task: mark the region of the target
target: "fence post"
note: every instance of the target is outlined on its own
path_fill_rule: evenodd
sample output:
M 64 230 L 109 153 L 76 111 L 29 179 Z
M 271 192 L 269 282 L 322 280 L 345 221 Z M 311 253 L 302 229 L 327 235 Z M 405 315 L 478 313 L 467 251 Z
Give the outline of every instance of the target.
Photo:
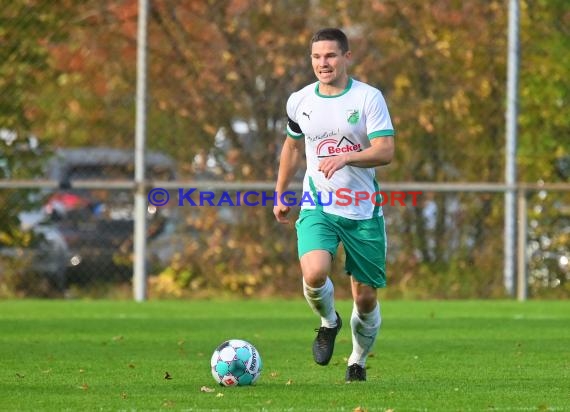
M 136 102 L 135 149 L 135 181 L 134 228 L 133 288 L 134 300 L 139 301 L 146 300 L 146 223 L 147 203 L 145 194 L 146 186 L 145 174 L 146 114 L 146 90 L 147 80 L 146 61 L 148 6 L 148 0 L 139 0 L 138 32 L 137 45 L 137 79 Z
M 517 240 L 517 266 L 518 270 L 517 275 L 517 301 L 526 301 L 528 293 L 527 258 L 527 192 L 525 188 L 519 187 L 517 194 L 518 215 Z
M 505 181 L 507 185 L 515 185 L 517 181 L 516 158 L 517 143 L 518 93 L 519 38 L 519 0 L 510 0 L 509 5 L 508 46 L 507 89 L 507 108 L 506 112 Z M 516 208 L 515 201 L 515 189 L 507 189 L 505 193 L 504 273 L 504 282 L 508 293 L 512 296 L 514 295 L 514 287 L 515 258 L 513 254 L 515 247 Z

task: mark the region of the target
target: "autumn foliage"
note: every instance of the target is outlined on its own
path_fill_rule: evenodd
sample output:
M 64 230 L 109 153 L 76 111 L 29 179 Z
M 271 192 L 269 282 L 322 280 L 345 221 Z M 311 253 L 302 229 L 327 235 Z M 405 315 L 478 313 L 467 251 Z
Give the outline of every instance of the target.
M 506 1 L 420 1 L 372 0 L 338 1 L 201 0 L 178 2 L 155 0 L 150 2 L 148 34 L 148 147 L 174 156 L 182 179 L 208 179 L 237 182 L 274 180 L 284 129 L 285 102 L 290 93 L 313 80 L 308 57 L 310 36 L 321 26 L 340 26 L 349 34 L 354 55 L 353 75 L 382 89 L 390 107 L 397 134 L 396 161 L 378 172 L 379 182 L 503 182 L 504 174 L 505 112 L 508 10 Z M 47 145 L 58 147 L 95 145 L 132 148 L 134 129 L 138 1 L 14 0 L 0 12 L 4 24 L 0 26 L 0 126 L 36 134 Z M 426 194 L 422 207 L 390 211 L 393 224 L 389 229 L 395 246 L 390 269 L 394 294 L 438 297 L 501 296 L 502 197 L 489 194 Z M 156 294 L 181 296 L 208 288 L 251 295 L 260 291 L 269 294 L 296 291 L 298 286 L 294 231 L 283 232 L 272 219 L 269 210 L 241 210 L 234 224 L 218 223 L 214 212 L 204 211 L 198 222 L 184 222 L 201 236 L 151 281 Z M 521 2 L 521 65 L 518 162 L 520 182 L 567 181 L 555 168 L 556 160 L 569 155 L 570 118 L 564 110 L 568 105 L 570 71 L 569 52 L 570 3 L 562 0 Z M 426 212 L 435 205 L 436 214 L 431 227 Z

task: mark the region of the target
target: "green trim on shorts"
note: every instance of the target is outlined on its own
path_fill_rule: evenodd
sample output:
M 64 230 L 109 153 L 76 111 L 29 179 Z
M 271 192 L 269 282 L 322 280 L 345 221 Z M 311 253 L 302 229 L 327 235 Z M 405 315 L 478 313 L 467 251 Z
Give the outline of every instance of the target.
M 326 250 L 335 258 L 340 243 L 342 241 L 346 256 L 345 267 L 346 274 L 351 275 L 358 281 L 375 288 L 386 288 L 386 257 L 387 243 L 384 220 L 384 216 L 377 216 L 370 219 L 360 220 L 355 220 L 327 213 L 317 209 L 303 209 L 300 213 L 296 226 L 298 241 L 298 253 L 299 259 L 308 252 L 315 250 Z

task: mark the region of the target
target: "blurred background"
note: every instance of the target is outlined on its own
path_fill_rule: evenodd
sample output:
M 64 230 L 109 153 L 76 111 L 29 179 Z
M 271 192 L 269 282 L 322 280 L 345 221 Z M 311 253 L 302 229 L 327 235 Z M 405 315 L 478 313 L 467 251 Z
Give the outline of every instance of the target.
M 309 58 L 310 35 L 323 26 L 338 26 L 348 33 L 354 56 L 352 75 L 383 90 L 397 133 L 396 158 L 391 165 L 378 169 L 378 181 L 394 189 L 426 184 L 417 204 L 385 206 L 389 245 L 387 298 L 499 298 L 513 296 L 503 279 L 505 191 L 473 188 L 472 184 L 499 184 L 505 181 L 505 125 L 508 43 L 508 1 L 397 0 L 306 1 L 284 0 L 153 0 L 149 2 L 147 62 L 146 176 L 150 188 L 153 182 L 168 182 L 174 187 L 212 187 L 211 191 L 273 190 L 285 128 L 285 103 L 290 93 L 314 80 Z M 0 15 L 0 297 L 132 298 L 133 252 L 133 189 L 134 169 L 138 2 L 134 0 L 3 0 Z M 520 52 L 516 167 L 524 201 L 525 260 L 530 298 L 570 298 L 570 116 L 568 111 L 570 82 L 570 3 L 565 0 L 520 1 Z M 180 207 L 172 205 L 147 208 L 148 298 L 299 296 L 300 282 L 294 228 L 277 225 L 270 206 Z M 340 253 L 332 279 L 340 285 L 348 285 Z M 349 287 L 337 287 L 338 295 L 349 294 Z

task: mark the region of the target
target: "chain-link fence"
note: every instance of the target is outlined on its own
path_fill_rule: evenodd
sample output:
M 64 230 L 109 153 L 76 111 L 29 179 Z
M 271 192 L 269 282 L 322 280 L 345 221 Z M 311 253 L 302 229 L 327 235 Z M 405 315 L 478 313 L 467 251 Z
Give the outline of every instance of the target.
M 354 75 L 384 90 L 397 132 L 397 155 L 392 165 L 377 172 L 381 186 L 386 181 L 393 193 L 405 191 L 410 182 L 503 182 L 504 113 L 507 11 L 504 3 L 469 1 L 453 4 L 445 1 L 357 2 L 287 1 L 176 2 L 160 0 L 150 2 L 148 31 L 147 190 L 167 185 L 174 199 L 178 189 L 200 188 L 218 199 L 225 190 L 234 200 L 237 192 L 273 190 L 284 131 L 285 103 L 289 93 L 314 80 L 307 55 L 311 33 L 321 26 L 338 25 L 348 32 L 354 56 Z M 134 130 L 138 1 L 14 0 L 0 10 L 0 202 L 0 296 L 131 296 L 133 257 Z M 276 225 L 269 205 L 201 205 L 163 206 L 147 205 L 149 296 L 159 297 L 240 294 L 297 294 L 299 278 L 294 230 Z M 388 225 L 390 294 L 401 297 L 503 297 L 503 191 L 461 189 L 456 186 L 445 190 L 422 190 L 416 204 L 385 204 Z M 518 158 L 520 181 L 568 184 L 568 116 L 563 115 L 568 93 L 567 40 L 570 11 L 567 1 L 523 2 L 521 21 L 521 106 Z M 568 186 L 556 186 L 557 190 L 527 190 L 529 296 L 565 296 L 569 294 Z M 340 253 L 335 265 L 336 282 L 344 281 Z
M 149 296 L 154 297 L 208 296 L 235 294 L 246 296 L 296 295 L 299 276 L 296 253 L 296 239 L 293 227 L 277 225 L 272 214 L 273 196 L 269 183 L 225 188 L 191 187 L 188 182 L 171 181 L 166 189 L 160 188 L 162 195 L 149 203 L 148 218 L 147 260 L 149 276 Z M 503 227 L 501 223 L 504 199 L 502 191 L 449 191 L 443 186 L 429 192 L 412 188 L 384 192 L 384 208 L 389 239 L 388 270 L 390 287 L 388 293 L 395 297 L 424 297 L 455 298 L 504 296 L 503 271 Z M 47 189 L 40 209 L 20 212 L 19 217 L 26 229 L 37 235 L 23 245 L 3 246 L 1 257 L 4 294 L 58 296 L 62 293 L 71 296 L 121 294 L 129 296 L 133 262 L 132 190 L 103 188 L 124 182 L 77 181 L 78 188 Z M 570 266 L 568 262 L 570 196 L 568 192 L 542 191 L 527 191 L 528 235 L 526 245 L 529 296 L 563 296 L 568 285 Z M 343 255 L 339 252 L 334 271 L 334 281 L 348 285 L 343 273 Z M 288 196 L 295 218 L 302 196 L 298 190 Z M 21 200 L 22 188 L 3 189 L 4 198 Z M 169 202 L 162 203 L 167 190 Z

